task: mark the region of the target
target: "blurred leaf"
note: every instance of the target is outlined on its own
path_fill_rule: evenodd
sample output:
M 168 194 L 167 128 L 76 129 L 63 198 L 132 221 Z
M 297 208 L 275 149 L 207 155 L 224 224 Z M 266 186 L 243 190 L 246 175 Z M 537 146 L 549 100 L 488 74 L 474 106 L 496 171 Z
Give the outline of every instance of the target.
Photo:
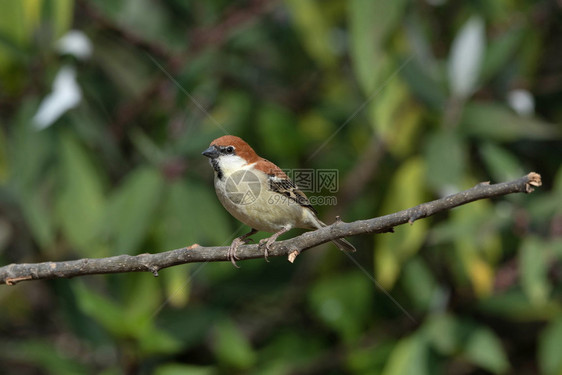
M 12 341 L 9 346 L 1 345 L 0 358 L 4 359 L 7 363 L 23 363 L 28 366 L 37 368 L 37 373 L 57 375 L 67 375 L 84 374 L 88 373 L 88 367 L 79 362 L 78 358 L 74 358 L 52 342 L 46 339 L 30 339 L 23 341 Z M 17 366 L 16 368 L 20 369 L 23 367 Z
M 493 39 L 489 42 L 485 57 L 483 62 L 481 75 L 483 81 L 493 77 L 496 74 L 504 69 L 507 64 L 511 62 L 517 49 L 521 43 L 524 35 L 524 30 L 520 28 L 509 30 L 500 36 Z
M 103 39 L 105 40 L 95 41 L 94 57 L 101 68 L 109 78 L 116 88 L 120 90 L 122 96 L 131 99 L 139 96 L 145 91 L 150 83 L 150 77 L 157 67 L 139 59 L 133 52 L 125 48 L 115 40 L 111 39 Z
M 411 226 L 397 226 L 394 233 L 388 233 L 377 236 L 375 246 L 375 268 L 378 282 L 385 288 L 391 288 L 400 273 L 402 263 L 418 250 L 424 241 L 428 224 L 427 220 L 418 220 Z M 425 164 L 421 158 L 415 157 L 404 162 L 394 175 L 389 188 L 381 212 L 385 214 L 399 211 L 419 204 L 424 201 L 425 193 L 423 176 L 425 172 Z
M 407 102 L 408 96 L 407 87 L 398 79 L 393 79 L 379 91 L 376 101 L 373 101 L 371 105 L 373 114 L 372 117 L 372 124 L 378 135 L 385 139 L 389 138 L 392 133 L 397 131 L 395 123 L 395 119 L 399 114 L 403 112 L 403 105 Z
M 112 334 L 118 337 L 123 337 L 127 335 L 130 325 L 124 324 L 124 320 L 122 308 L 115 302 L 98 293 L 93 292 L 83 282 L 77 282 L 72 285 L 78 306 L 83 313 L 93 318 L 102 326 Z
M 450 191 L 452 189 L 457 190 L 463 179 L 466 169 L 468 158 L 466 146 L 462 139 L 457 133 L 446 130 L 440 130 L 429 135 L 426 141 L 425 151 L 427 166 L 427 170 L 426 179 L 429 185 L 437 192 L 441 193 Z
M 187 267 L 178 266 L 169 268 L 164 272 L 162 272 L 160 277 L 163 281 L 165 286 L 166 300 L 169 305 L 176 308 L 185 306 L 189 300 L 191 275 L 188 272 Z
M 175 181 L 166 187 L 161 218 L 156 228 L 156 237 L 159 247 L 164 251 L 199 243 L 203 244 L 209 242 L 215 245 L 224 245 L 231 240 L 232 232 L 227 219 L 227 214 L 220 204 L 210 184 L 206 187 L 195 183 L 183 181 Z
M 371 101 L 370 106 L 372 114 L 371 121 L 376 134 L 384 140 L 389 150 L 396 155 L 407 155 L 418 141 L 416 137 L 419 126 L 422 113 L 420 109 L 411 99 L 406 86 L 400 79 L 396 78 L 387 83 L 379 92 L 377 96 L 377 100 Z
M 461 260 L 466 271 L 471 281 L 475 291 L 478 296 L 483 297 L 491 295 L 493 287 L 494 277 L 494 271 L 490 265 L 479 257 L 473 251 L 466 249 L 468 250 L 462 250 L 461 256 Z
M 412 300 L 417 307 L 423 309 L 428 309 L 433 298 L 436 292 L 436 282 L 430 270 L 422 259 L 416 257 L 405 263 L 403 271 L 402 284 Z
M 196 347 L 209 338 L 209 334 L 212 329 L 221 318 L 222 310 L 213 305 L 192 303 L 187 309 L 173 309 L 163 308 L 157 312 L 155 311 L 153 315 L 154 324 L 167 332 L 177 341 L 181 343 L 184 349 L 191 349 Z
M 163 365 L 157 367 L 154 372 L 154 375 L 211 375 L 217 374 L 218 372 L 214 367 L 206 366 L 202 366 L 186 365 L 178 363 L 172 363 Z
M 162 297 L 158 279 L 154 277 L 151 273 L 134 273 L 129 275 L 122 285 L 124 292 L 122 299 L 122 312 L 125 319 L 130 327 L 131 331 L 135 330 L 139 331 L 143 329 L 147 326 L 152 325 L 155 312 L 158 311 L 162 303 Z
M 451 48 L 448 64 L 448 75 L 451 92 L 456 96 L 462 98 L 466 98 L 475 90 L 479 77 L 486 43 L 484 22 L 479 16 L 472 16 L 463 26 L 456 36 Z
M 213 343 L 213 348 L 218 359 L 223 365 L 237 369 L 247 369 L 253 365 L 256 361 L 256 355 L 247 339 L 240 330 L 236 327 L 232 321 L 228 320 L 223 320 L 215 326 L 214 335 L 215 339 Z
M 493 143 L 488 142 L 480 144 L 480 152 L 487 167 L 495 181 L 509 181 L 518 178 L 524 174 L 519 162 L 516 157 L 503 148 L 497 146 Z
M 305 367 L 321 356 L 325 349 L 324 344 L 320 338 L 314 335 L 310 335 L 297 327 L 290 328 L 276 334 L 259 353 L 261 358 L 269 358 L 265 362 L 265 366 L 260 366 L 255 373 L 274 375 L 282 375 L 295 372 Z
M 347 367 L 350 369 L 351 373 L 358 374 L 381 374 L 385 364 L 394 348 L 392 343 L 383 341 L 381 344 L 378 339 L 376 344 L 367 346 L 360 346 L 349 351 L 347 361 Z
M 127 175 L 119 187 L 115 189 L 109 201 L 105 219 L 105 230 L 112 242 L 112 254 L 135 253 L 147 235 L 147 231 L 154 218 L 154 214 L 162 196 L 164 184 L 161 174 L 155 169 L 148 167 L 140 167 Z
M 46 200 L 41 191 L 33 193 L 23 193 L 21 199 L 22 211 L 25 217 L 27 225 L 29 225 L 34 238 L 43 249 L 47 249 L 53 242 L 55 238 L 55 232 L 51 209 Z
M 173 354 L 178 352 L 182 347 L 182 343 L 176 339 L 169 333 L 159 329 L 152 324 L 147 324 L 145 329 L 133 331 L 134 336 L 138 341 L 138 345 L 139 349 L 143 355 L 168 354 Z
M 139 275 L 141 282 L 143 277 L 151 282 L 145 282 L 137 286 L 138 291 L 132 291 L 130 300 L 126 305 L 122 305 L 98 293 L 93 291 L 82 283 L 77 283 L 73 285 L 74 290 L 78 305 L 82 312 L 93 318 L 111 334 L 120 339 L 134 339 L 137 347 L 142 353 L 175 353 L 180 347 L 180 342 L 164 331 L 159 330 L 155 327 L 152 319 L 158 308 L 159 299 L 155 289 L 156 283 L 153 278 L 147 274 Z
M 501 142 L 509 142 L 524 139 L 548 140 L 559 139 L 562 134 L 559 130 L 552 125 L 544 122 L 535 118 L 523 117 L 517 115 L 506 107 L 499 104 L 480 102 L 472 102 L 465 106 L 461 122 L 460 130 L 467 135 L 473 136 L 487 140 L 493 140 Z
M 419 335 L 413 335 L 400 340 L 392 352 L 382 373 L 382 375 L 400 375 L 404 374 L 415 375 L 422 375 L 429 374 L 427 347 L 424 339 Z
M 501 240 L 496 230 L 495 217 L 493 213 L 493 208 L 489 201 L 478 201 L 465 206 L 454 209 L 451 213 L 451 223 L 454 223 L 456 229 L 452 232 L 457 234 L 453 239 L 454 245 L 460 261 L 477 294 L 482 297 L 489 295 L 492 291 L 494 279 L 494 270 L 492 264 L 501 256 Z
M 277 105 L 271 104 L 265 104 L 260 107 L 257 123 L 261 125 L 255 129 L 261 137 L 263 148 L 270 155 L 276 155 L 288 157 L 292 156 L 291 164 L 295 164 L 296 158 L 302 147 L 302 139 L 295 134 L 295 127 L 296 119 L 287 109 Z M 279 165 L 281 161 L 272 161 Z
M 350 25 L 350 45 L 353 68 L 359 84 L 365 96 L 370 96 L 382 79 L 387 78 L 384 73 L 388 66 L 389 57 L 384 44 L 398 24 L 406 7 L 407 1 L 403 0 L 390 1 L 380 0 L 353 0 L 348 3 L 348 21 Z
M 441 82 L 435 77 L 430 76 L 424 69 L 422 65 L 424 62 L 417 59 L 413 58 L 409 63 L 405 65 L 400 74 L 400 75 L 408 85 L 409 90 L 413 93 L 411 94 L 422 100 L 431 108 L 438 110 L 442 110 L 447 100 L 447 94 L 445 84 Z
M 62 230 L 70 244 L 78 249 L 84 254 L 93 255 L 92 246 L 98 236 L 101 222 L 106 203 L 102 186 L 102 178 L 90 160 L 84 148 L 69 132 L 61 136 L 60 143 L 60 184 L 56 203 L 57 217 Z
M 551 287 L 548 280 L 548 260 L 546 251 L 548 248 L 545 243 L 538 238 L 531 236 L 523 239 L 519 256 L 519 264 L 521 271 L 521 281 L 524 292 L 532 303 L 539 306 L 547 302 Z
M 329 67 L 335 66 L 336 62 L 335 48 L 332 44 L 330 31 L 331 33 L 330 25 L 326 23 L 327 17 L 323 14 L 324 10 L 324 4 L 314 0 L 287 0 L 285 3 L 288 7 L 294 19 L 297 29 L 300 33 L 305 48 L 311 56 L 321 65 Z
M 58 39 L 66 33 L 72 25 L 74 13 L 74 0 L 45 0 L 51 9 L 50 18 L 52 22 L 53 32 L 54 39 Z
M 366 277 L 358 272 L 354 272 L 343 275 L 335 275 L 329 278 L 318 281 L 309 292 L 309 302 L 316 315 L 328 326 L 336 331 L 342 336 L 344 340 L 349 341 L 356 339 L 358 334 L 362 331 L 369 318 L 371 307 L 369 302 L 374 291 L 374 287 Z
M 43 0 L 22 0 L 18 1 L 4 0 L 0 0 L 0 9 L 3 9 L 0 13 L 0 34 L 1 38 L 14 43 L 19 46 L 23 46 L 29 43 L 33 37 L 33 33 L 38 26 L 40 21 L 40 12 Z
M 171 32 L 170 27 L 173 23 L 172 22 L 171 16 L 163 4 L 147 0 L 124 0 L 116 2 L 111 0 L 98 0 L 95 3 L 97 9 L 106 17 L 117 24 L 121 28 L 134 31 L 140 38 L 166 46 L 172 47 L 176 42 L 177 34 Z M 185 45 L 185 36 L 182 41 Z
M 547 375 L 558 375 L 562 374 L 562 356 L 559 354 L 562 347 L 562 318 L 558 317 L 557 319 L 552 321 L 542 332 L 539 337 L 538 350 L 538 363 L 542 374 Z
M 35 241 L 44 249 L 48 248 L 54 240 L 55 232 L 52 208 L 53 203 L 51 193 L 54 187 L 54 178 L 51 166 L 55 145 L 52 135 L 46 132 L 38 132 L 31 128 L 30 120 L 36 108 L 36 103 L 33 99 L 23 102 L 16 116 L 10 137 L 10 143 L 6 144 L 7 158 L 11 165 L 8 185 L 15 195 Z
M 492 298 L 484 299 L 480 301 L 478 305 L 480 310 L 488 314 L 492 314 L 504 319 L 509 319 L 517 321 L 532 321 L 552 319 L 562 315 L 562 306 L 558 301 L 552 300 L 547 303 L 540 306 L 540 309 L 535 306 L 530 304 L 528 298 L 519 290 L 514 290 L 502 294 L 496 295 Z
M 457 319 L 454 315 L 443 313 L 430 315 L 423 326 L 423 332 L 429 343 L 431 343 L 440 354 L 447 356 L 453 355 L 460 349 L 463 339 L 460 325 Z
M 507 372 L 510 366 L 507 357 L 500 341 L 494 333 L 487 328 L 477 328 L 472 333 L 468 339 L 464 349 L 464 353 L 472 362 L 485 369 L 493 373 L 499 374 Z

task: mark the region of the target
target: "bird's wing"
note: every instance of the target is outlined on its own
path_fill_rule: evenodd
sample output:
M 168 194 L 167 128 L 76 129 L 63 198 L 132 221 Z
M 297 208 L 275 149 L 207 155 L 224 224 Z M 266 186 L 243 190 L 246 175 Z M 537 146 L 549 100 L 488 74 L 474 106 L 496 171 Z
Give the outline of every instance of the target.
M 265 159 L 261 159 L 256 165 L 255 168 L 267 174 L 268 176 L 269 189 L 286 197 L 294 201 L 300 205 L 309 209 L 315 214 L 317 214 L 317 212 L 311 204 L 308 198 L 280 168 L 273 163 Z

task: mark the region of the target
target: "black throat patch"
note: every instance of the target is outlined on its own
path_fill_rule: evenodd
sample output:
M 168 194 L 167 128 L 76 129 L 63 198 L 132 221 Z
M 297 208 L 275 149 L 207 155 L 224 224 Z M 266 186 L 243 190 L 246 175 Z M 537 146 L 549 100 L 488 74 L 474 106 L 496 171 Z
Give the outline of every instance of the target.
M 217 175 L 217 178 L 220 180 L 224 179 L 223 178 L 223 173 L 221 169 L 220 168 L 217 158 L 212 158 L 214 159 L 210 159 L 211 164 Z

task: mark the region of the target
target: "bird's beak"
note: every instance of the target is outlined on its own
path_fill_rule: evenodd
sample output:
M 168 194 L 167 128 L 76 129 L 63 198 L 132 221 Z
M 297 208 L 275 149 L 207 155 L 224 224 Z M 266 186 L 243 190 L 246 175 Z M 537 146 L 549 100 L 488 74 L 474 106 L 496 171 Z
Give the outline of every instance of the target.
M 211 146 L 201 153 L 203 155 L 209 158 L 215 158 L 219 156 L 219 152 L 217 148 L 215 146 Z

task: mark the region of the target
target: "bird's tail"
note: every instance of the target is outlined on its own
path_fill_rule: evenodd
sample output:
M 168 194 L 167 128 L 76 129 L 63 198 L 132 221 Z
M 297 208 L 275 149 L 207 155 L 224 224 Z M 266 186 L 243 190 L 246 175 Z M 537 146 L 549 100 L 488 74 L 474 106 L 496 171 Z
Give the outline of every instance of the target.
M 333 239 L 332 241 L 341 251 L 354 252 L 356 251 L 356 248 L 349 242 L 345 239 L 343 238 Z M 319 229 L 328 225 L 326 224 L 318 219 L 317 218 L 318 229 Z

